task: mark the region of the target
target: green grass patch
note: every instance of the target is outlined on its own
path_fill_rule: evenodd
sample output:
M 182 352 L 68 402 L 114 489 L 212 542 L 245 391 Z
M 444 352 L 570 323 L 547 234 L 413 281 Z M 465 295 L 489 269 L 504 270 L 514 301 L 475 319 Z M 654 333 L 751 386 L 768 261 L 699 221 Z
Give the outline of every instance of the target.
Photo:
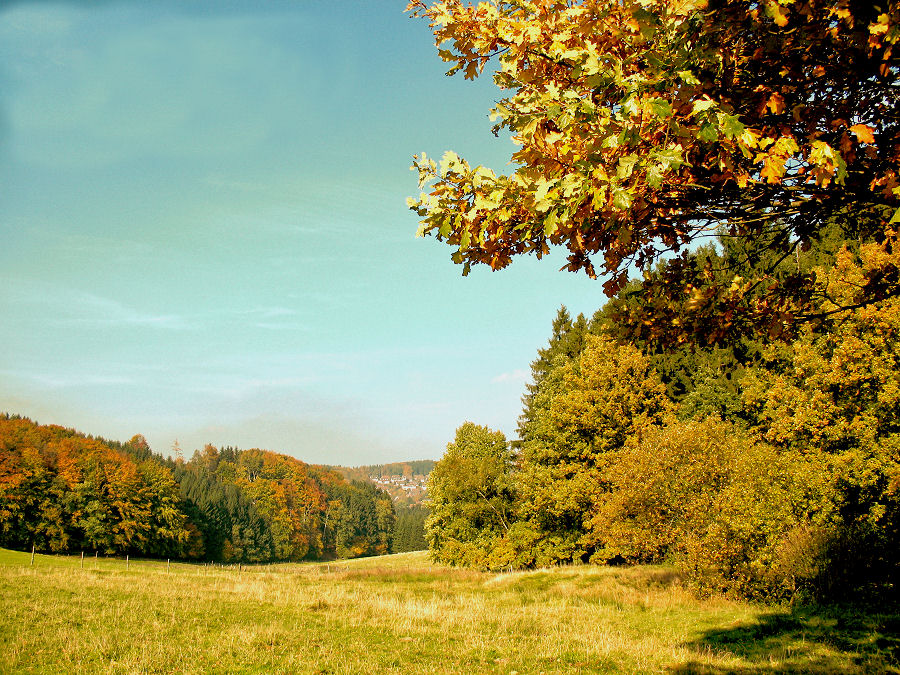
M 673 570 L 662 567 L 607 568 L 573 567 L 494 575 L 433 565 L 423 552 L 327 563 L 221 567 L 136 560 L 85 557 L 83 569 L 80 556 L 34 556 L 0 549 L 0 673 L 102 672 L 141 673 L 588 673 L 762 674 L 767 673 L 897 673 L 899 613 L 845 608 L 781 610 L 716 597 L 697 599 L 686 590 Z

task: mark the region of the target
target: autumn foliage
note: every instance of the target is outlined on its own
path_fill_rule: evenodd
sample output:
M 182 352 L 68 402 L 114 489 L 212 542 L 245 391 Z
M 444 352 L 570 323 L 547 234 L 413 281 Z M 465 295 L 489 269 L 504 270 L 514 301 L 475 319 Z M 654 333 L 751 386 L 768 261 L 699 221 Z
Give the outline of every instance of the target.
M 187 462 L 166 460 L 153 453 L 140 435 L 124 444 L 95 439 L 58 426 L 41 426 L 29 420 L 8 415 L 0 417 L 0 546 L 58 552 L 83 551 L 234 562 L 255 562 L 363 556 L 391 551 L 395 513 L 389 496 L 369 483 L 347 482 L 336 472 L 269 451 L 206 447 Z
M 894 0 L 622 0 L 618 2 L 539 0 L 477 2 L 412 0 L 407 10 L 430 21 L 440 57 L 468 79 L 492 69 L 502 96 L 491 113 L 495 132 L 508 131 L 520 148 L 511 156 L 513 171 L 505 176 L 448 152 L 438 162 L 422 154 L 413 163 L 423 192 L 408 202 L 421 218 L 420 233 L 449 243 L 455 263 L 503 268 L 522 254 L 546 255 L 553 245 L 568 249 L 567 269 L 605 277 L 604 288 L 610 297 L 623 288 L 635 269 L 649 272 L 660 259 L 674 259 L 666 292 L 679 315 L 690 316 L 709 307 L 724 306 L 749 319 L 745 327 L 779 332 L 816 315 L 814 274 L 773 275 L 777 263 L 814 244 L 837 222 L 848 237 L 883 242 L 900 218 L 900 51 L 900 5 Z M 690 248 L 720 234 L 749 244 L 752 257 L 774 252 L 769 266 L 756 268 L 754 276 L 680 274 Z M 896 267 L 886 266 L 867 277 L 851 304 L 900 293 Z M 686 331 L 682 324 L 664 315 L 658 331 Z
M 605 307 L 590 320 L 571 319 L 563 308 L 554 322 L 550 341 L 534 362 L 515 449 L 497 445 L 492 452 L 504 462 L 486 466 L 460 461 L 460 435 L 433 471 L 448 485 L 475 485 L 478 489 L 442 490 L 427 525 L 433 555 L 445 561 L 495 570 L 579 562 L 605 564 L 672 562 L 699 591 L 721 591 L 762 599 L 832 599 L 860 593 L 888 593 L 900 573 L 896 543 L 900 532 L 900 300 L 891 298 L 854 309 L 832 323 L 806 327 L 791 344 L 748 344 L 730 351 L 687 346 L 676 352 L 645 352 L 616 338 L 630 334 Z M 897 258 L 876 243 L 842 247 L 831 266 L 816 271 L 829 293 L 823 309 L 843 302 L 869 270 Z M 490 517 L 500 496 L 504 515 L 502 525 Z M 461 446 L 476 454 L 475 443 Z

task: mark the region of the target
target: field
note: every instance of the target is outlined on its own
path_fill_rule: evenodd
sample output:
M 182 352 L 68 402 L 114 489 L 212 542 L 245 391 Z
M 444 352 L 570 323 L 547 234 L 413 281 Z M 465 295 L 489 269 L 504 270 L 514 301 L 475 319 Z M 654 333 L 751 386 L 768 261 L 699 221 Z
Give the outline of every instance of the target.
M 92 558 L 43 556 L 0 550 L 0 672 L 253 673 L 643 673 L 761 675 L 779 673 L 900 673 L 900 614 L 847 609 L 794 610 L 765 607 L 718 598 L 697 599 L 684 589 L 673 570 L 660 567 L 614 568 L 574 567 L 497 575 L 432 566 L 423 552 L 341 562 L 224 568 L 161 562 Z

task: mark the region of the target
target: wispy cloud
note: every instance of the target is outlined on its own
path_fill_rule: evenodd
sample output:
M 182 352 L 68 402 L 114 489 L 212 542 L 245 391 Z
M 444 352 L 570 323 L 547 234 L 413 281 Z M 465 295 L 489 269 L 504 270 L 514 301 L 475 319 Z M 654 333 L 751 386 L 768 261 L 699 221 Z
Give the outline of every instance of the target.
M 270 331 L 306 331 L 310 329 L 306 323 L 301 321 L 301 315 L 296 309 L 280 306 L 264 306 L 244 309 L 236 308 L 224 309 L 206 313 L 205 318 L 214 322 L 231 323 L 239 323 L 243 325 Z
M 73 316 L 66 321 L 73 323 L 90 324 L 108 326 L 124 326 L 149 327 L 161 329 L 183 330 L 191 328 L 189 322 L 184 318 L 176 314 L 165 314 L 143 311 L 112 299 L 106 298 L 90 293 L 71 293 Z
M 526 371 L 521 369 L 517 369 L 510 372 L 501 373 L 490 380 L 491 384 L 505 383 L 509 382 L 510 383 L 524 384 L 529 379 L 529 373 Z
M 117 300 L 86 291 L 61 287 L 55 284 L 30 281 L 3 280 L 10 282 L 0 297 L 6 303 L 30 306 L 36 309 L 35 316 L 50 317 L 46 320 L 57 324 L 111 327 L 139 327 L 169 330 L 187 330 L 193 327 L 185 317 L 175 313 L 163 313 L 145 310 Z
M 82 373 L 77 375 L 69 374 L 60 374 L 45 372 L 30 372 L 18 370 L 0 370 L 0 376 L 7 378 L 28 382 L 42 389 L 82 388 L 87 387 L 105 387 L 119 385 L 131 385 L 137 381 L 133 377 L 113 374 L 98 374 Z

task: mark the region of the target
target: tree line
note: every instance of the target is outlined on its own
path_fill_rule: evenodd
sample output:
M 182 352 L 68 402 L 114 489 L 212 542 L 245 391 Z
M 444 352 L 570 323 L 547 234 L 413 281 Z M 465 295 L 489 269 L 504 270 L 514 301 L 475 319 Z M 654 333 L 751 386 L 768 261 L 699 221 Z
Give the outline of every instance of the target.
M 462 425 L 429 478 L 431 509 L 425 528 L 433 557 L 446 563 L 498 570 L 579 562 L 605 564 L 674 561 L 697 588 L 765 598 L 834 598 L 844 594 L 892 588 L 900 571 L 900 371 L 900 299 L 891 296 L 802 328 L 790 342 L 748 338 L 706 346 L 693 342 L 666 349 L 636 333 L 627 317 L 648 300 L 641 283 L 634 281 L 588 319 L 559 310 L 547 346 L 539 350 L 523 400 L 518 439 L 510 444 L 502 433 L 468 422 Z M 821 313 L 848 301 L 868 271 L 900 256 L 878 245 L 837 239 L 783 263 L 814 272 L 830 289 Z M 741 264 L 741 252 L 723 242 L 695 250 L 691 259 L 698 269 L 732 270 Z M 664 262 L 652 274 L 666 274 Z
M 38 424 L 25 418 L 7 414 L 0 416 L 0 546 L 54 552 L 96 551 L 108 555 L 124 554 L 228 562 L 260 562 L 364 556 L 391 552 L 396 515 L 390 497 L 370 483 L 346 480 L 336 472 L 267 450 L 206 447 L 188 461 L 167 459 L 153 452 L 142 435 L 123 443 L 91 437 L 59 426 Z
M 461 426 L 431 476 L 427 537 L 434 556 L 447 562 L 496 569 L 572 562 L 617 563 L 674 560 L 697 587 L 764 597 L 830 597 L 861 590 L 896 588 L 900 518 L 900 242 L 896 228 L 900 220 L 900 2 L 896 0 L 618 0 L 495 0 L 488 2 L 410 0 L 407 11 L 428 21 L 441 59 L 469 80 L 491 71 L 500 91 L 490 119 L 517 144 L 506 176 L 447 151 L 439 162 L 422 154 L 413 159 L 421 193 L 407 202 L 420 218 L 419 234 L 447 243 L 465 275 L 476 264 L 500 270 L 526 254 L 542 258 L 555 246 L 568 252 L 566 270 L 600 277 L 608 301 L 590 320 L 561 312 L 534 364 L 515 443 L 472 422 Z

